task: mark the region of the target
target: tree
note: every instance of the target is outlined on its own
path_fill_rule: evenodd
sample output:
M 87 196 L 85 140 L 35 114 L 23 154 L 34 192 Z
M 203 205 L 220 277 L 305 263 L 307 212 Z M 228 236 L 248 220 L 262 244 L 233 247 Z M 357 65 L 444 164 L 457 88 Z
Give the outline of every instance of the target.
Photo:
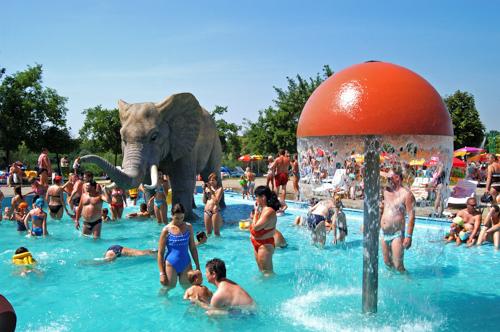
M 111 151 L 114 155 L 114 164 L 116 167 L 118 155 L 121 151 L 121 137 L 120 132 L 121 126 L 118 109 L 108 110 L 99 105 L 95 107 L 87 109 L 82 112 L 85 116 L 84 124 L 80 130 L 79 135 L 82 142 L 82 146 L 92 152 L 104 152 Z
M 216 105 L 214 110 L 210 114 L 214 120 L 216 124 L 216 126 L 221 143 L 223 152 L 229 159 L 236 158 L 240 155 L 241 149 L 241 143 L 240 139 L 238 135 L 239 130 L 241 130 L 241 126 L 237 125 L 238 124 L 228 122 L 222 118 L 221 119 L 217 119 L 218 116 L 222 117 L 224 113 L 228 112 L 228 108 L 226 105 L 225 107 Z
M 287 77 L 288 87 L 285 89 L 274 87 L 277 97 L 274 101 L 274 106 L 270 106 L 263 110 L 259 111 L 259 115 L 258 120 L 254 123 L 246 119 L 245 122 L 245 130 L 243 140 L 243 151 L 249 153 L 258 153 L 263 154 L 276 153 L 280 148 L 286 149 L 292 153 L 296 152 L 296 134 L 298 121 L 303 108 L 308 99 L 313 92 L 322 82 L 334 73 L 327 64 L 323 68 L 322 76 L 318 73 L 315 78 L 304 79 L 299 75 L 294 79 Z
M 61 174 L 60 163 L 60 154 L 67 154 L 76 150 L 79 146 L 79 142 L 77 139 L 73 139 L 68 130 L 69 129 L 52 126 L 43 129 L 42 131 L 41 138 L 36 145 L 37 148 L 47 147 L 50 153 L 55 153 L 57 162 L 58 173 Z
M 477 147 L 480 146 L 483 141 L 485 128 L 480 119 L 479 114 L 475 106 L 474 96 L 469 92 L 457 90 L 454 94 L 445 97 L 444 101 L 451 116 L 454 129 L 454 150 L 465 146 Z
M 0 146 L 5 152 L 7 163 L 10 163 L 10 153 L 16 150 L 21 142 L 35 142 L 41 140 L 43 133 L 43 128 L 55 126 L 63 130 L 66 129 L 66 117 L 67 109 L 65 106 L 67 98 L 58 95 L 56 90 L 42 86 L 42 65 L 37 65 L 4 77 L 0 85 Z M 4 69 L 0 70 L 0 78 L 3 77 Z
M 485 147 L 486 146 L 487 148 L 489 153 L 493 153 L 497 154 L 500 153 L 500 132 L 496 130 L 490 130 L 486 135 L 487 139 Z

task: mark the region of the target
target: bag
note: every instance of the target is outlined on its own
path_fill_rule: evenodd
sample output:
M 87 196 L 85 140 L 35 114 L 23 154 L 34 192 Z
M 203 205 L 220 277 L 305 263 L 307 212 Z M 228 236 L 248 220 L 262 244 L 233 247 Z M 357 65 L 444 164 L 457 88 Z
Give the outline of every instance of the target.
M 485 192 L 480 199 L 481 202 L 484 203 L 491 203 L 493 201 L 493 197 L 492 196 L 489 192 Z

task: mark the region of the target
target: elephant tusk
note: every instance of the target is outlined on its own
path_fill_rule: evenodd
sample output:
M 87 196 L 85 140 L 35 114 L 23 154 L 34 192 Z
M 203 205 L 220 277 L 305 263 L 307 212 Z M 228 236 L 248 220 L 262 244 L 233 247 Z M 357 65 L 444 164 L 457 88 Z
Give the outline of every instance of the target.
M 158 168 L 156 165 L 152 165 L 151 168 L 151 185 L 144 184 L 144 187 L 149 190 L 152 190 L 156 188 L 157 187 L 158 177 Z

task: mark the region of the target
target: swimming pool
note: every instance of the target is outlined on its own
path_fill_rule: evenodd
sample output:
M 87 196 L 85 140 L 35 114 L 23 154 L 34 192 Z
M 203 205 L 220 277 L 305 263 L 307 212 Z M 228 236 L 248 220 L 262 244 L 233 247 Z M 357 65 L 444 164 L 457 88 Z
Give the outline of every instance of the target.
M 426 221 L 417 221 L 412 248 L 406 252 L 405 263 L 410 275 L 404 276 L 387 271 L 380 256 L 379 271 L 379 303 L 377 316 L 361 315 L 362 246 L 360 229 L 362 213 L 347 211 L 349 234 L 345 249 L 328 244 L 324 250 L 311 246 L 307 230 L 292 226 L 294 217 L 305 210 L 292 203 L 285 216 L 279 218 L 278 225 L 290 246 L 274 254 L 274 267 L 277 275 L 271 278 L 262 277 L 256 266 L 248 232 L 240 231 L 236 223 L 249 215 L 251 201 L 243 201 L 238 195 L 226 194 L 228 208 L 222 213 L 226 221 L 221 238 L 210 238 L 207 244 L 199 247 L 200 265 L 216 256 L 226 261 L 228 277 L 243 286 L 258 303 L 258 312 L 251 316 L 212 318 L 205 315 L 203 310 L 182 300 L 183 291 L 179 286 L 167 295 L 161 295 L 156 260 L 150 257 L 121 258 L 109 264 L 97 266 L 87 264 L 89 260 L 101 256 L 112 243 L 137 248 L 156 248 L 161 228 L 154 221 L 142 222 L 127 220 L 104 224 L 100 241 L 81 237 L 70 220 L 48 221 L 48 238 L 30 238 L 17 233 L 14 223 L 3 221 L 0 225 L 0 292 L 12 302 L 18 317 L 18 331 L 176 331 L 189 328 L 195 331 L 305 331 L 361 331 L 406 331 L 452 330 L 485 331 L 499 329 L 500 288 L 498 284 L 500 254 L 491 244 L 472 249 L 441 244 L 441 235 L 448 225 Z M 13 252 L 19 246 L 26 246 L 38 261 L 43 275 L 16 276 L 17 268 L 10 263 Z M 202 215 L 201 195 L 196 195 L 197 215 Z M 194 224 L 195 230 L 202 229 L 202 221 Z

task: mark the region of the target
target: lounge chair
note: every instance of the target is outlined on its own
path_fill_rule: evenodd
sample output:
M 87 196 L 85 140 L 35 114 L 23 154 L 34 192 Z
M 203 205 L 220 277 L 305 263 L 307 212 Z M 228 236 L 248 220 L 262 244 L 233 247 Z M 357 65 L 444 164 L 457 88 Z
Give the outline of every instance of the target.
M 477 187 L 478 181 L 467 180 L 461 179 L 453 189 L 450 196 L 447 201 L 447 206 L 465 206 L 468 198 L 475 197 L 475 192 Z
M 331 193 L 342 187 L 345 181 L 346 169 L 337 169 L 333 177 L 322 180 L 322 184 L 314 189 L 313 190 L 313 194 L 321 196 L 331 196 Z
M 430 205 L 430 198 L 429 191 L 427 187 L 428 184 L 430 183 L 431 179 L 426 177 L 416 177 L 410 189 L 414 196 L 416 201 L 417 206 L 426 206 Z

